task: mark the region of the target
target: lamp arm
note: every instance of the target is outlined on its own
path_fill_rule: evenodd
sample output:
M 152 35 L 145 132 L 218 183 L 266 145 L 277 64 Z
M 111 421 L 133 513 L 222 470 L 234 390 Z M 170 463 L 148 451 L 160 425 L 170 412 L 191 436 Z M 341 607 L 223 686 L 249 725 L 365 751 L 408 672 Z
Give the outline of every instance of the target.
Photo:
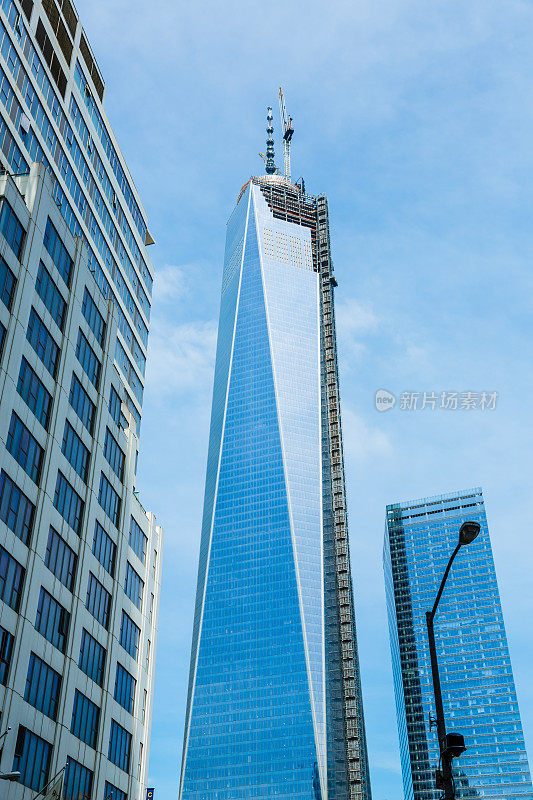
M 433 620 L 449 573 L 452 564 L 454 559 L 462 545 L 459 541 L 456 547 L 451 556 L 448 563 L 442 579 L 432 610 L 428 613 L 431 615 L 431 619 Z

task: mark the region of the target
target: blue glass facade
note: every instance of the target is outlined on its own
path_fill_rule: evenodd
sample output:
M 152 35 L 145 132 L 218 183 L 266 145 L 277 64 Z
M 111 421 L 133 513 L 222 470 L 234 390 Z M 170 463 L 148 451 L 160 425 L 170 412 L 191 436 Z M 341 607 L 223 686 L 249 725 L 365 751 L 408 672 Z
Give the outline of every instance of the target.
M 288 800 L 345 800 L 362 797 L 360 779 L 357 793 L 349 792 L 340 666 L 341 657 L 339 636 L 337 651 L 327 650 L 324 561 L 324 447 L 329 446 L 324 430 L 324 398 L 323 332 L 320 275 L 313 258 L 317 211 L 312 227 L 274 216 L 258 180 L 252 180 L 242 192 L 227 229 L 200 556 L 180 790 L 181 800 L 225 800 L 281 798 Z M 330 791 L 328 715 L 331 704 L 331 666 L 326 656 L 335 662 L 341 721 L 340 736 L 345 793 Z
M 435 635 L 447 729 L 464 734 L 467 751 L 453 763 L 457 798 L 487 798 L 511 800 L 532 800 L 533 793 L 499 596 L 482 493 L 479 488 L 387 507 L 384 560 L 392 659 L 405 799 L 410 800 L 438 800 L 441 793 L 434 788 L 434 773 L 438 763 L 438 744 L 435 728 L 429 729 L 429 715 L 435 717 L 425 614 L 431 608 L 448 560 L 458 541 L 458 531 L 463 521 L 475 520 L 481 524 L 481 533 L 475 541 L 461 550 L 453 564 L 435 619 Z

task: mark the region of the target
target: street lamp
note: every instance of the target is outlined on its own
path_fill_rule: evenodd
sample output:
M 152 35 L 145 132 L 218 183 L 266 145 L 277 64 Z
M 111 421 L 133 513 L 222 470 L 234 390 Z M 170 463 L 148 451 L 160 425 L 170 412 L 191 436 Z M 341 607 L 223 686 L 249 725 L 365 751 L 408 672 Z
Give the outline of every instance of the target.
M 462 523 L 459 533 L 459 541 L 447 564 L 432 610 L 426 613 L 426 619 L 428 635 L 436 713 L 436 723 L 440 754 L 440 768 L 436 773 L 436 788 L 442 790 L 444 800 L 455 800 L 455 791 L 451 768 L 453 758 L 461 755 L 466 749 L 463 736 L 458 733 L 446 733 L 440 681 L 434 635 L 434 618 L 452 563 L 460 548 L 473 542 L 480 532 L 480 524 L 474 521 Z

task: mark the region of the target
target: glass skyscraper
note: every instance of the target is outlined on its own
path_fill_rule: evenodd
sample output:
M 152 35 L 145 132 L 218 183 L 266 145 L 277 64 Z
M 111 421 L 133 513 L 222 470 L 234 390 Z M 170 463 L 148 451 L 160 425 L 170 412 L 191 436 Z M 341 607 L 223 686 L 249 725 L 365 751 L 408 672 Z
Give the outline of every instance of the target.
M 369 800 L 370 792 L 349 559 L 333 304 L 334 281 L 330 254 L 327 201 L 324 197 L 314 198 L 272 169 L 269 175 L 251 179 L 243 186 L 227 230 L 197 594 L 180 791 L 181 800 L 222 800 L 286 798 L 292 800 Z
M 65 781 L 61 800 L 141 800 L 147 783 L 163 538 L 163 531 L 139 501 L 136 477 L 153 270 L 146 246 L 152 242 L 142 205 L 105 113 L 106 87 L 75 8 L 70 0 L 0 0 L 0 773 L 19 771 L 18 782 L 1 781 L 2 800 L 31 800 L 62 772 Z
M 463 521 L 476 520 L 482 527 L 476 541 L 461 550 L 453 564 L 435 619 L 435 634 L 447 730 L 464 734 L 467 751 L 452 763 L 458 798 L 489 798 L 511 800 L 533 800 L 533 793 L 501 607 L 481 488 L 469 490 L 387 506 L 384 551 L 384 563 L 392 660 L 405 799 L 410 800 L 438 800 L 441 792 L 435 789 L 435 771 L 439 762 L 436 728 L 428 723 L 435 715 L 425 613 L 431 609 L 448 560 L 458 541 L 459 529 Z

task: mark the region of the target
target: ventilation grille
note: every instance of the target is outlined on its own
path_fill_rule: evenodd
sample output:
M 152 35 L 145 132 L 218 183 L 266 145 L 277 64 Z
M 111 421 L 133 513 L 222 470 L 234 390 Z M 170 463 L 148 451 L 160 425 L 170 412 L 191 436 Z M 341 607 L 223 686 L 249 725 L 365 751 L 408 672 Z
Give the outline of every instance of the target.
M 60 65 L 60 63 L 53 46 L 47 34 L 41 19 L 39 18 L 36 33 L 36 39 L 56 84 L 63 98 L 65 97 L 66 87 L 66 77 L 64 72 Z
M 77 24 L 77 16 L 73 6 L 69 0 L 59 0 L 59 5 L 62 11 L 63 15 L 71 34 L 72 38 L 74 39 L 76 34 Z
M 95 61 L 92 55 L 84 34 L 82 33 L 80 44 L 80 50 L 87 66 L 93 83 L 100 100 L 103 101 L 104 85 Z
M 30 22 L 33 9 L 33 4 L 34 6 L 33 0 L 22 0 L 21 5 L 23 11 L 28 21 Z
M 62 52 L 69 66 L 72 58 L 73 45 L 65 25 L 61 17 L 60 12 L 54 0 L 42 0 L 42 5 L 50 23 L 53 31 L 60 46 Z

